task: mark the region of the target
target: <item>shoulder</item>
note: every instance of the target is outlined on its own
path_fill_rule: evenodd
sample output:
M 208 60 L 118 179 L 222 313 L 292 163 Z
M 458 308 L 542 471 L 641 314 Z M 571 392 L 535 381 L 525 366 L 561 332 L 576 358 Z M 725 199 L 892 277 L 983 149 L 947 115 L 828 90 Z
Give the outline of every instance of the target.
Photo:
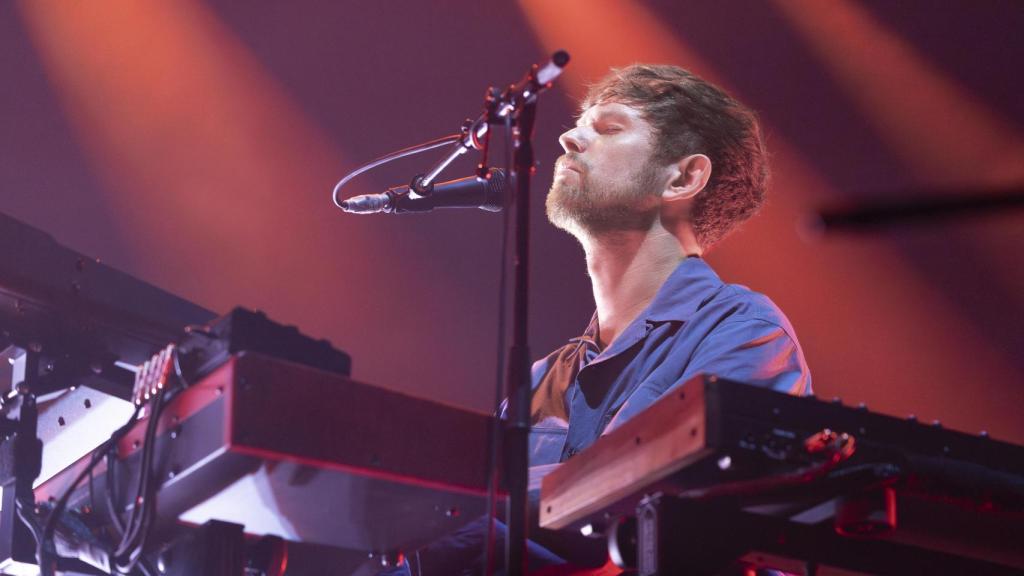
M 698 315 L 711 322 L 716 330 L 748 327 L 753 330 L 780 330 L 790 339 L 796 342 L 795 330 L 783 311 L 767 296 L 738 284 L 726 284 L 702 303 L 697 311 Z
M 702 306 L 695 317 L 703 327 L 700 332 L 701 338 L 687 372 L 691 376 L 699 372 L 713 373 L 728 378 L 797 394 L 805 394 L 811 391 L 810 373 L 801 346 L 791 323 L 782 311 L 770 298 L 741 285 L 730 284 L 725 286 Z

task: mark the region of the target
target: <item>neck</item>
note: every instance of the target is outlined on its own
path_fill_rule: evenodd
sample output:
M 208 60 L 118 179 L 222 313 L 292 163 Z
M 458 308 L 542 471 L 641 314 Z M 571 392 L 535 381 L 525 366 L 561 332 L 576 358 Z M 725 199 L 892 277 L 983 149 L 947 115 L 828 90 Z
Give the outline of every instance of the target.
M 657 224 L 651 230 L 607 233 L 582 239 L 596 304 L 599 327 L 598 341 L 602 348 L 607 347 L 650 303 L 660 288 L 686 254 L 677 238 Z

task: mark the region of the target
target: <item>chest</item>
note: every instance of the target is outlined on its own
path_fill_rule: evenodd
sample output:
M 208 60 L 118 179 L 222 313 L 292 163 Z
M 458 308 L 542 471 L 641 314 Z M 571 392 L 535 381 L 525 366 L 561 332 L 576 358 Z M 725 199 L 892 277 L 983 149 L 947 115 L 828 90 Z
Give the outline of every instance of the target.
M 697 344 L 680 325 L 665 324 L 660 326 L 653 326 L 629 346 L 610 354 L 581 350 L 579 355 L 564 358 L 562 362 L 575 362 L 572 366 L 566 365 L 557 370 L 550 371 L 546 377 L 561 380 L 547 383 L 548 387 L 564 390 L 564 407 L 568 418 L 553 425 L 550 421 L 537 433 L 544 437 L 546 460 L 551 461 L 565 460 L 593 443 L 626 406 L 630 412 L 637 412 L 649 405 L 668 389 L 684 378 L 689 363 Z

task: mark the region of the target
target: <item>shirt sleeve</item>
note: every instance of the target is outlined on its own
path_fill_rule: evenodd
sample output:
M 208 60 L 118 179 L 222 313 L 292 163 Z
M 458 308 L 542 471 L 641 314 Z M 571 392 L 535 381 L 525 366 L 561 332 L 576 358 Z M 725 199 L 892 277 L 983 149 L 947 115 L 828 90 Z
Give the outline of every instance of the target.
M 810 374 L 798 343 L 782 326 L 763 319 L 745 319 L 726 322 L 716 327 L 697 348 L 681 381 L 685 382 L 699 373 L 716 375 L 731 380 L 761 386 L 782 392 L 798 395 L 809 394 L 811 390 Z

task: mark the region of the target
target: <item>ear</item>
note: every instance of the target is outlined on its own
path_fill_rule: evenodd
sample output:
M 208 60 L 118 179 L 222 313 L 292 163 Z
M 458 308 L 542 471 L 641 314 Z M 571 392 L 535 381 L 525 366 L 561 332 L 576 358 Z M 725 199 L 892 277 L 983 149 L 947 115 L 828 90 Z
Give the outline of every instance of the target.
M 704 189 L 711 176 L 712 169 L 711 160 L 704 154 L 695 154 L 683 158 L 671 167 L 672 172 L 671 179 L 663 192 L 662 199 L 668 201 L 674 201 L 692 198 Z

